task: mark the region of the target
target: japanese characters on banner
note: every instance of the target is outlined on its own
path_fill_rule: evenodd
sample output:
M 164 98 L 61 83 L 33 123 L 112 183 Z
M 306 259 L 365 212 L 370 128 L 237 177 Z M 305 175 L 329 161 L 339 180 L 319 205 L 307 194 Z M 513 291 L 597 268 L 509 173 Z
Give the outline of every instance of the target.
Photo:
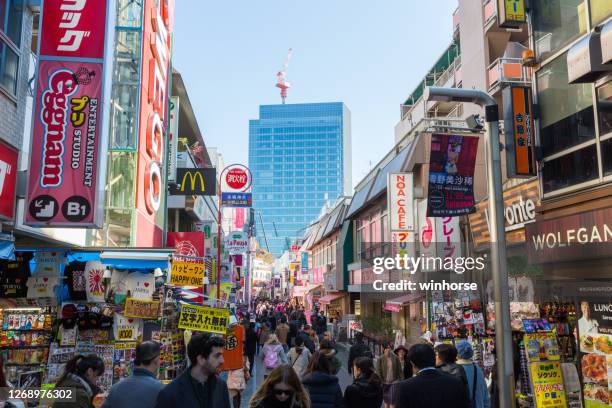
M 234 192 L 223 192 L 221 200 L 222 202 L 222 206 L 227 207 L 252 207 L 252 193 Z
M 178 328 L 199 331 L 209 332 L 214 333 L 225 334 L 229 323 L 229 310 L 225 309 L 220 309 L 191 305 L 183 305 L 181 309 Z
M 18 150 L 3 142 L 0 142 L 0 219 L 11 220 L 14 218 L 15 206 L 16 182 L 18 167 L 18 160 L 19 154 Z
M 230 192 L 234 193 L 239 192 L 248 192 L 252 183 L 252 176 L 248 167 L 241 164 L 234 164 L 226 167 L 225 174 L 221 181 L 221 192 Z
M 174 261 L 173 260 L 170 277 L 170 284 L 178 286 L 201 286 L 204 284 L 205 270 L 205 263 L 188 262 Z
M 233 370 L 243 368 L 244 362 L 243 363 L 244 349 L 245 330 L 242 325 L 236 324 L 227 330 L 227 332 L 224 336 L 225 344 L 225 349 L 223 354 L 224 362 L 221 367 L 222 372 L 223 371 Z
M 558 361 L 544 361 L 542 362 L 534 362 L 530 363 L 530 374 L 532 381 L 533 388 L 536 405 L 536 408 L 540 408 L 544 407 L 551 408 L 563 408 L 567 407 L 566 398 L 562 373 L 561 366 Z
M 431 139 L 431 145 L 427 215 L 433 217 L 441 217 L 458 216 L 473 213 L 475 202 L 473 189 L 475 164 L 479 139 L 475 137 L 444 134 L 432 134 Z
M 413 173 L 392 173 L 388 175 L 388 202 L 391 231 L 400 231 L 402 232 L 414 230 L 414 208 L 413 203 L 414 199 L 413 188 Z
M 104 192 L 101 179 L 105 174 L 103 163 L 107 148 L 105 126 L 108 121 L 107 109 L 109 104 L 109 95 L 105 91 L 109 84 L 106 74 L 105 51 L 110 57 L 112 29 L 107 31 L 108 0 L 78 2 L 63 0 L 47 0 L 43 3 L 40 50 L 34 106 L 27 201 L 25 224 L 37 226 L 67 226 L 100 227 L 102 214 L 100 208 Z
M 459 217 L 432 217 L 427 215 L 427 200 L 421 200 L 418 204 L 418 234 L 420 254 L 424 257 L 439 257 L 444 259 L 449 258 L 457 258 L 462 256 L 461 239 L 461 232 L 459 224 Z

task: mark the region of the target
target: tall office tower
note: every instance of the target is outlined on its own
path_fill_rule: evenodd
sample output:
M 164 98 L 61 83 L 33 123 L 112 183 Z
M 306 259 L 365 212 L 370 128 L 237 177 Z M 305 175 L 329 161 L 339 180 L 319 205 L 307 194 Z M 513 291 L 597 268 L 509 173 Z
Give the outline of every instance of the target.
M 271 253 L 278 256 L 298 237 L 302 236 L 310 222 L 317 217 L 326 200 L 334 201 L 337 197 L 349 194 L 351 190 L 351 135 L 350 112 L 343 102 L 329 103 L 289 104 L 260 106 L 259 119 L 251 120 L 249 128 L 249 164 L 253 177 L 253 204 L 255 208 L 258 239 L 262 248 L 268 247 Z

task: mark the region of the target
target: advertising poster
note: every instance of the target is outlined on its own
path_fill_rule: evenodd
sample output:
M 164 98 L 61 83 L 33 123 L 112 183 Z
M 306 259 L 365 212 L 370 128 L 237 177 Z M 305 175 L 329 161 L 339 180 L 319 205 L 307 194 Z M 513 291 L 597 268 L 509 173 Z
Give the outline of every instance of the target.
M 97 200 L 98 159 L 104 156 L 105 147 L 99 142 L 102 135 L 102 97 L 103 63 L 93 62 L 43 61 L 38 64 L 38 78 L 32 138 L 32 148 L 30 160 L 26 221 L 27 225 L 64 226 L 95 226 L 95 212 Z
M 178 327 L 180 329 L 184 329 L 207 332 L 225 334 L 229 323 L 229 310 L 191 305 L 182 305 Z
M 432 134 L 431 139 L 431 147 L 427 215 L 431 217 L 449 217 L 469 214 L 474 212 L 475 199 L 473 190 L 475 163 L 478 145 L 478 137 L 443 134 Z
M 609 298 L 593 299 L 579 301 L 578 324 L 578 332 L 580 343 L 580 350 L 583 354 L 581 358 L 581 367 L 583 379 L 583 394 L 586 408 L 607 408 L 612 407 L 612 306 Z
M 548 360 L 555 361 L 560 359 L 558 346 L 555 334 L 551 332 L 546 332 L 542 333 L 528 333 L 524 335 L 525 351 L 529 361 L 535 361 Z
M 174 256 L 175 259 L 184 260 L 188 259 L 180 259 L 179 255 L 192 258 L 204 257 L 205 237 L 203 232 L 169 232 L 167 235 L 167 247 L 175 248 L 176 252 Z
M 227 332 L 224 336 L 225 344 L 225 349 L 223 354 L 224 362 L 221 367 L 221 371 L 235 370 L 243 367 L 243 356 L 244 351 L 243 351 L 245 335 L 245 330 L 243 326 L 239 324 L 237 324 L 227 330 Z
M 177 286 L 202 286 L 204 283 L 205 267 L 204 263 L 173 261 L 170 277 L 170 284 Z
M 530 363 L 530 372 L 532 380 L 535 400 L 537 408 L 545 407 L 548 408 L 563 408 L 567 407 L 566 398 L 562 373 L 560 363 L 556 361 L 546 361 L 544 362 L 538 362 Z

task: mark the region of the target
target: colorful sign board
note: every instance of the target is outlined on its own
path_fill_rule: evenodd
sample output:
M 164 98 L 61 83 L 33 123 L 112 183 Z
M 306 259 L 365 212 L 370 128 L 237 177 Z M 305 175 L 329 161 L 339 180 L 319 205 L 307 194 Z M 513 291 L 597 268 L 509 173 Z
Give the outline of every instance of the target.
M 156 300 L 140 300 L 132 298 L 127 298 L 125 303 L 124 312 L 124 316 L 131 318 L 153 319 L 157 319 L 159 316 L 159 311 L 160 301 Z
M 191 305 L 183 305 L 181 308 L 180 317 L 178 325 L 178 328 L 199 331 L 223 334 L 226 333 L 229 322 L 229 309 L 221 309 Z
M 239 231 L 235 231 L 226 236 L 224 240 L 224 244 L 225 250 L 232 254 L 239 254 L 247 251 L 249 242 L 248 237 L 245 232 Z
M 243 368 L 244 364 L 243 360 L 244 352 L 244 348 L 245 330 L 243 326 L 239 324 L 237 324 L 227 330 L 227 332 L 224 336 L 225 343 L 225 347 L 223 355 L 224 359 L 224 363 L 220 366 L 222 371 L 234 370 Z
M 217 194 L 216 187 L 216 168 L 178 168 L 176 172 L 176 179 L 178 183 L 176 186 L 172 186 L 170 190 L 171 195 L 190 195 L 205 196 L 203 195 L 213 196 Z
M 533 362 L 529 364 L 534 395 L 536 404 L 536 408 L 563 408 L 567 407 L 563 378 L 561 367 L 559 361 L 546 361 L 544 362 Z
M 427 200 L 421 200 L 418 204 L 418 217 L 419 223 L 418 234 L 420 255 L 427 258 L 437 257 L 444 258 L 458 258 L 462 256 L 461 237 L 461 232 L 459 224 L 459 217 L 431 217 L 427 215 Z
M 14 218 L 15 208 L 16 181 L 18 167 L 18 160 L 19 154 L 18 150 L 3 142 L 0 142 L 0 219 L 11 220 Z
M 252 193 L 232 192 L 223 192 L 221 198 L 222 206 L 227 207 L 242 207 L 244 208 L 252 206 Z
M 136 194 L 136 225 L 135 246 L 144 247 L 161 246 L 163 230 L 163 214 L 157 214 L 163 208 L 162 204 L 166 182 L 166 175 L 162 173 L 166 133 L 169 115 L 167 111 L 168 101 L 168 81 L 170 76 L 171 36 L 173 16 L 173 2 L 146 0 L 143 2 L 142 33 L 142 45 L 139 107 L 138 148 Z
M 526 22 L 525 0 L 497 0 L 498 23 L 500 27 L 515 28 Z
M 432 134 L 431 141 L 427 215 L 431 217 L 444 217 L 466 215 L 474 212 L 475 199 L 473 190 L 475 163 L 478 145 L 478 137 L 443 134 Z
M 414 230 L 414 211 L 413 200 L 414 196 L 413 191 L 413 173 L 390 173 L 388 176 L 388 182 L 387 186 L 388 194 L 388 205 L 391 231 L 399 231 L 404 232 Z
M 534 126 L 532 108 L 532 96 L 530 87 L 517 86 L 511 86 L 503 89 L 502 93 L 504 104 L 504 119 L 506 163 L 508 177 L 533 177 L 537 175 L 535 147 Z
M 205 270 L 205 263 L 174 261 L 172 263 L 170 278 L 170 284 L 178 286 L 202 286 L 204 282 Z
M 39 59 L 34 107 L 26 214 L 24 223 L 35 226 L 60 226 L 101 227 L 102 215 L 99 207 L 105 191 L 101 187 L 101 177 L 105 176 L 106 135 L 104 123 L 108 122 L 104 90 L 106 86 L 105 75 L 105 53 L 110 54 L 107 45 L 113 43 L 106 38 L 112 31 L 107 32 L 107 21 L 109 1 L 102 0 L 95 2 L 56 0 L 48 0 L 43 3 Z
M 542 332 L 538 333 L 526 333 L 524 336 L 525 351 L 529 361 L 544 361 L 542 360 L 556 361 L 560 359 L 559 350 L 555 333 L 550 332 Z

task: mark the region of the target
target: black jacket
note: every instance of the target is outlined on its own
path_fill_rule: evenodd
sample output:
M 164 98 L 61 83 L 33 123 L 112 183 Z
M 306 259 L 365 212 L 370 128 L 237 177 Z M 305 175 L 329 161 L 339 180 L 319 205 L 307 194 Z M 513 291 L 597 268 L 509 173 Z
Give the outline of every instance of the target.
M 305 376 L 302 380 L 303 385 L 309 393 L 311 402 L 311 408 L 344 408 L 344 401 L 338 379 L 336 376 L 316 371 Z
M 438 367 L 441 372 L 454 377 L 460 380 L 464 386 L 466 394 L 469 396 L 468 382 L 467 377 L 465 371 L 462 366 L 456 363 L 446 363 Z
M 309 350 L 313 355 L 315 351 L 315 345 L 313 341 L 308 334 L 302 331 L 298 332 L 298 337 L 301 337 L 304 341 L 304 346 L 309 349 Z
M 257 335 L 254 329 L 249 328 L 246 330 L 245 339 L 245 353 L 248 355 L 255 355 L 256 351 L 257 339 L 258 341 Z
M 225 381 L 215 376 L 209 378 L 209 386 L 212 391 L 211 395 L 207 397 L 204 407 L 201 406 L 195 393 L 191 378 L 190 368 L 187 368 L 183 373 L 160 391 L 157 400 L 156 408 L 192 407 L 205 408 L 209 408 L 230 407 L 231 405 L 227 385 Z
M 364 356 L 369 352 L 369 348 L 362 342 L 358 342 L 350 347 L 348 361 L 348 372 L 352 374 L 353 364 L 354 360 L 359 357 Z
M 469 408 L 470 404 L 464 388 L 461 381 L 448 375 L 442 373 L 435 369 L 428 369 L 407 380 L 405 380 L 395 385 L 394 396 L 394 405 L 398 408 L 438 408 L 442 407 L 449 408 Z
M 376 384 L 368 383 L 362 375 L 346 388 L 344 396 L 344 403 L 346 407 L 373 408 L 380 408 L 383 400 L 383 395 L 382 384 Z

